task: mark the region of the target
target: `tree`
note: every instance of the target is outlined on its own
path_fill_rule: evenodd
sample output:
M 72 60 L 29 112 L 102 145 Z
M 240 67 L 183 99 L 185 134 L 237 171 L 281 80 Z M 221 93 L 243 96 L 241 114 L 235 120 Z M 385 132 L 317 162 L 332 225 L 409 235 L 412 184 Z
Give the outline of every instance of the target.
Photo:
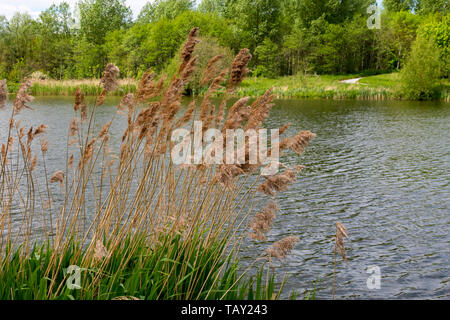
M 437 15 L 432 17 L 420 27 L 418 33 L 422 36 L 433 41 L 438 48 L 440 52 L 440 56 L 442 65 L 442 75 L 450 78 L 450 15 L 442 17 L 442 16 Z
M 417 0 L 383 0 L 383 5 L 386 10 L 393 12 L 407 11 L 411 11 L 415 9 L 416 8 Z
M 440 78 L 440 72 L 441 64 L 439 51 L 434 42 L 420 35 L 419 34 L 412 47 L 411 53 L 404 67 L 401 72 L 401 91 L 404 96 L 410 99 L 417 99 L 424 100 L 433 98 L 435 94 L 436 83 Z
M 244 0 L 229 1 L 227 12 L 227 18 L 233 21 L 237 29 L 236 32 L 239 36 L 240 42 L 236 45 L 240 48 L 233 48 L 236 50 L 243 47 L 247 47 L 253 52 L 267 38 L 274 42 L 280 43 L 281 39 L 281 5 L 280 1 L 264 0 L 254 0 L 252 1 Z M 258 64 L 258 57 L 256 54 L 252 62 Z
M 78 4 L 80 12 L 80 28 L 81 33 L 87 40 L 97 45 L 102 45 L 104 42 L 106 34 L 114 30 L 119 29 L 128 25 L 131 23 L 132 15 L 131 9 L 125 5 L 125 0 L 81 0 Z
M 406 11 L 399 11 L 401 12 L 390 13 L 387 15 L 385 20 L 382 24 L 384 30 L 382 36 L 385 43 L 391 52 L 390 62 L 392 66 L 398 70 L 400 70 L 405 60 L 416 37 L 417 30 L 420 24 L 420 20 L 418 16 Z
M 227 0 L 202 0 L 199 6 L 198 5 L 198 10 L 203 13 L 215 13 L 219 15 L 223 16 L 226 14 L 227 6 Z
M 51 76 L 60 79 L 65 76 L 72 63 L 71 57 L 73 44 L 71 30 L 70 26 L 73 24 L 74 20 L 72 17 L 69 4 L 65 2 L 58 5 L 53 5 L 49 8 L 41 13 L 39 17 L 39 34 L 36 45 L 39 56 L 38 61 L 39 67 L 42 71 L 46 71 Z
M 434 13 L 440 13 L 443 15 L 447 15 L 449 12 L 449 1 L 447 0 L 419 0 L 417 6 L 417 12 L 424 15 Z
M 257 68 L 255 72 L 257 75 L 261 75 L 270 78 L 274 78 L 280 74 L 280 51 L 278 45 L 272 41 L 268 37 L 256 48 L 255 53 L 259 59 L 259 63 Z
M 161 19 L 165 18 L 170 19 L 174 19 L 178 16 L 184 12 L 189 10 L 193 10 L 194 6 L 194 0 L 157 0 L 155 1 L 146 3 L 142 9 L 138 17 L 138 21 L 141 23 L 146 23 L 155 22 Z
M 310 26 L 313 21 L 322 17 L 329 23 L 341 23 L 347 19 L 352 17 L 357 14 L 365 14 L 366 11 L 369 5 L 376 2 L 373 0 L 295 0 L 298 1 L 298 14 L 300 19 L 305 26 Z

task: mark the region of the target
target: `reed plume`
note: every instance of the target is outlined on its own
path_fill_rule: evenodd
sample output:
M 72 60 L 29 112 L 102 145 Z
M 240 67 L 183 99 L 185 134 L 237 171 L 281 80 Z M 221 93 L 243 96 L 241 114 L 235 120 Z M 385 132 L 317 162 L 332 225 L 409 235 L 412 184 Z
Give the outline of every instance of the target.
M 274 257 L 281 261 L 285 260 L 294 247 L 300 240 L 298 237 L 294 236 L 289 236 L 279 241 L 278 241 L 266 250 L 270 258 Z
M 21 84 L 18 91 L 13 105 L 14 109 L 14 113 L 15 115 L 25 108 L 32 109 L 31 107 L 27 106 L 26 102 L 27 103 L 32 102 L 34 98 L 30 95 L 29 94 L 28 92 L 32 85 L 32 82 L 29 80 L 27 80 Z
M 216 77 L 217 72 L 217 68 L 216 66 L 218 62 L 224 58 L 224 55 L 218 55 L 210 59 L 210 60 L 207 65 L 202 77 L 200 84 L 202 86 L 206 85 L 208 83 Z
M 296 181 L 296 173 L 292 170 L 285 170 L 283 173 L 272 176 L 267 177 L 265 182 L 259 186 L 258 191 L 263 193 L 269 196 L 275 196 L 277 192 L 282 192 L 286 191 L 291 184 Z
M 51 177 L 50 180 L 51 183 L 60 183 L 60 187 L 62 188 L 64 180 L 64 172 L 60 170 L 60 171 L 55 172 Z
M 290 142 L 290 149 L 299 155 L 303 154 L 303 153 L 310 142 L 310 141 L 316 137 L 316 134 L 313 133 L 309 131 L 301 131 L 295 137 L 294 136 Z
M 335 295 L 336 274 L 337 254 L 341 255 L 341 256 L 344 261 L 347 261 L 346 255 L 346 251 L 344 242 L 344 238 L 348 239 L 349 238 L 348 233 L 345 227 L 342 223 L 338 222 L 336 222 L 335 244 L 334 249 L 334 265 L 333 280 L 332 295 L 332 299 L 334 299 Z
M 249 49 L 242 49 L 236 57 L 233 62 L 231 68 L 228 90 L 229 93 L 233 92 L 240 84 L 243 80 L 249 71 L 247 67 L 252 57 L 250 53 Z
M 200 41 L 198 38 L 200 32 L 198 27 L 194 27 L 196 28 L 191 29 L 188 36 L 187 40 L 181 52 L 181 64 L 179 68 L 179 73 L 181 74 L 186 68 L 192 59 L 192 57 L 195 47 Z
M 105 68 L 102 78 L 100 82 L 104 89 L 103 89 L 101 93 L 97 99 L 97 101 L 96 105 L 99 106 L 103 104 L 107 95 L 108 92 L 112 92 L 116 90 L 119 86 L 118 79 L 120 72 L 119 68 L 110 62 Z
M 273 222 L 276 217 L 275 213 L 278 209 L 277 203 L 270 201 L 265 207 L 262 211 L 257 213 L 254 217 L 250 225 L 250 229 L 254 232 L 250 233 L 251 238 L 262 241 L 266 241 L 265 233 L 269 232 L 272 226 Z
M 100 81 L 105 90 L 109 92 L 116 91 L 119 86 L 118 79 L 120 72 L 119 68 L 110 62 L 105 68 L 101 81 Z
M 108 257 L 109 254 L 106 248 L 101 240 L 97 240 L 95 246 L 93 258 L 95 262 L 98 262 L 102 260 L 107 257 Z
M 43 124 L 39 126 L 35 129 L 33 136 L 34 134 L 35 138 L 37 136 L 41 134 L 47 133 L 46 132 L 46 128 L 47 130 L 48 126 Z
M 4 108 L 5 107 L 8 96 L 7 85 L 6 80 L 1 80 L 0 83 L 0 109 Z
M 69 137 L 72 137 L 76 135 L 79 129 L 78 118 L 76 118 L 76 117 L 72 119 L 69 126 Z

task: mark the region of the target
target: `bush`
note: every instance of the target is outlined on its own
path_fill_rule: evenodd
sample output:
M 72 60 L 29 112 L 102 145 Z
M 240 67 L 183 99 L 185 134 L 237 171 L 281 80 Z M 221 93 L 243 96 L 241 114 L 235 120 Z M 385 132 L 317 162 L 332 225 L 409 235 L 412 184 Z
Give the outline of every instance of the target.
M 408 99 L 423 100 L 431 99 L 436 96 L 437 88 L 437 82 L 439 81 L 441 72 L 441 67 L 440 53 L 434 42 L 419 35 L 413 45 L 411 53 L 404 67 L 401 72 L 401 95 Z
M 219 44 L 218 40 L 212 37 L 206 37 L 201 37 L 201 42 L 197 44 L 194 52 L 194 56 L 198 56 L 196 67 L 190 82 L 185 89 L 196 94 L 197 94 L 207 89 L 207 85 L 203 87 L 201 84 L 203 73 L 209 61 L 214 57 L 219 55 L 223 55 L 223 58 L 217 63 L 216 68 L 218 72 L 230 67 L 234 57 L 233 52 L 228 48 L 224 47 Z M 168 80 L 177 72 L 179 65 L 179 58 L 182 48 L 181 46 L 177 53 L 163 73 L 168 75 Z

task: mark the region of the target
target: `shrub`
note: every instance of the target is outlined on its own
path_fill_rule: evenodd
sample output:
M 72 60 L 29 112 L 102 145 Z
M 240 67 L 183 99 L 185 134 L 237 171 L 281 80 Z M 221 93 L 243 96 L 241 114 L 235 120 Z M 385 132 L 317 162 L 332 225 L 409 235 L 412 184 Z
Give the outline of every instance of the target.
M 410 99 L 425 100 L 430 99 L 436 96 L 437 88 L 437 83 L 440 78 L 441 70 L 441 66 L 440 53 L 434 42 L 419 35 L 413 45 L 411 53 L 406 62 L 405 66 L 402 70 L 400 75 L 401 81 L 401 93 L 405 98 Z

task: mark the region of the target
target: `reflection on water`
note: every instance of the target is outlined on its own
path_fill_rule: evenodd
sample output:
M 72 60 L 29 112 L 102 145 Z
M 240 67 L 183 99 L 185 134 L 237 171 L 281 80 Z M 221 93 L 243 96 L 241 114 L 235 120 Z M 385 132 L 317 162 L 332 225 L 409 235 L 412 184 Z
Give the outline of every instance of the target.
M 319 298 L 330 298 L 333 267 L 333 237 L 336 221 L 342 222 L 349 230 L 350 238 L 346 243 L 349 264 L 339 261 L 338 266 L 336 298 L 450 298 L 450 203 L 450 105 L 446 103 L 339 101 L 292 101 L 277 101 L 267 125 L 270 129 L 289 122 L 293 123 L 288 133 L 293 134 L 300 130 L 311 130 L 318 135 L 302 158 L 289 154 L 283 160 L 291 165 L 304 164 L 307 168 L 288 192 L 279 195 L 280 210 L 268 240 L 273 242 L 287 235 L 298 235 L 302 240 L 278 271 L 290 273 L 286 288 L 301 293 L 317 284 Z M 48 160 L 49 172 L 65 167 L 65 148 L 68 124 L 73 116 L 72 98 L 38 98 L 33 104 L 35 111 L 23 111 L 18 118 L 31 125 L 47 124 L 51 149 Z M 377 266 L 382 269 L 381 290 L 368 290 L 366 282 L 369 276 L 366 272 L 368 266 Z M 253 259 L 269 245 L 246 241 L 244 255 Z M 96 126 L 100 129 L 116 111 L 112 106 L 99 108 Z M 124 120 L 113 123 L 111 144 L 118 143 L 126 125 Z M 10 113 L 9 109 L 0 110 L 0 135 L 2 144 Z M 257 195 L 255 200 L 265 200 L 263 195 Z

